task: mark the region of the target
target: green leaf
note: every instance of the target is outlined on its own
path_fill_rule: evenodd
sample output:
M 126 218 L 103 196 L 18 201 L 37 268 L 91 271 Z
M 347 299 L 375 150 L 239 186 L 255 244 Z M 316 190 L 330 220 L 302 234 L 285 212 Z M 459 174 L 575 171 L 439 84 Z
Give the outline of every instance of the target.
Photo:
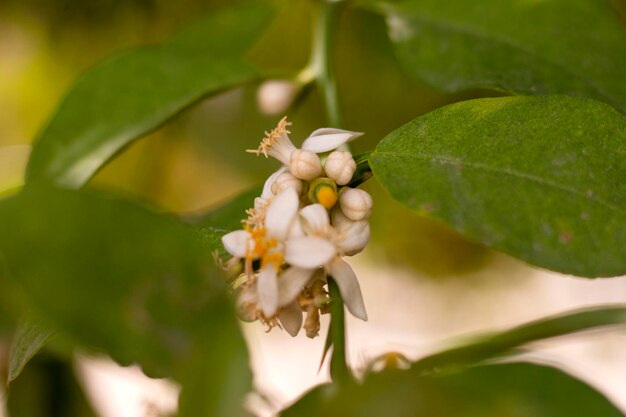
M 516 349 L 529 343 L 544 339 L 556 337 L 596 328 L 619 325 L 626 326 L 626 307 L 620 306 L 599 307 L 582 311 L 563 314 L 553 317 L 536 321 L 516 327 L 510 330 L 481 337 L 475 337 L 473 341 L 423 358 L 414 363 L 412 369 L 422 371 L 429 371 L 440 370 L 444 368 L 468 365 L 512 353 Z
M 170 217 L 160 215 L 130 202 L 91 193 L 30 186 L 16 197 L 0 202 L 0 249 L 15 296 L 34 314 L 43 317 L 77 344 L 103 350 L 123 364 L 138 362 L 150 375 L 171 376 L 183 384 L 181 407 L 185 404 L 183 415 L 240 415 L 241 401 L 224 402 L 249 390 L 251 376 L 247 366 L 246 349 L 226 292 L 224 279 L 217 273 L 211 254 L 215 248 L 209 245 L 191 228 Z M 197 374 L 204 374 L 204 381 L 199 385 Z M 198 408 L 205 414 L 194 414 Z
M 622 275 L 626 273 L 626 174 L 626 119 L 607 105 L 595 101 L 561 96 L 511 97 L 474 100 L 446 106 L 416 119 L 383 138 L 369 159 L 373 172 L 392 197 L 416 212 L 442 221 L 469 238 L 544 268 L 586 277 Z
M 523 94 L 549 94 L 560 93 L 600 99 L 626 113 L 626 84 L 623 79 L 626 68 L 626 33 L 608 0 L 551 0 L 539 1 L 517 0 L 489 0 L 477 2 L 472 0 L 409 0 L 401 2 L 378 2 L 378 8 L 386 15 L 390 37 L 395 46 L 398 58 L 410 74 L 431 86 L 449 93 L 470 88 L 489 88 Z
M 10 416 L 29 417 L 98 417 L 91 405 L 76 377 L 76 373 L 71 364 L 71 360 L 63 360 L 44 353 L 36 357 L 18 380 L 14 381 L 9 387 L 6 405 Z
M 9 384 L 18 377 L 26 364 L 26 363 L 57 333 L 38 321 L 30 319 L 23 319 L 19 322 L 15 331 L 9 352 L 9 362 L 7 379 Z
M 247 217 L 246 211 L 254 206 L 254 200 L 261 195 L 261 187 L 253 187 L 205 211 L 207 212 L 185 216 L 184 221 L 198 228 L 211 228 L 229 231 L 241 229 L 243 220 Z
M 243 6 L 232 7 L 211 15 L 176 36 L 164 45 L 138 48 L 121 54 L 93 68 L 83 75 L 63 100 L 35 144 L 27 173 L 28 180 L 51 180 L 58 184 L 74 188 L 82 186 L 112 157 L 135 139 L 153 130 L 197 100 L 257 78 L 257 70 L 243 60 L 242 55 L 257 38 L 272 15 L 273 10 L 269 5 L 251 4 Z
M 317 388 L 280 415 L 302 417 L 327 415 L 347 417 L 376 416 L 403 417 L 425 416 L 432 417 L 556 417 L 589 416 L 617 417 L 623 415 L 612 403 L 591 387 L 554 368 L 526 363 L 515 363 L 470 368 L 462 372 L 442 375 L 421 376 L 415 371 L 389 371 L 368 376 L 362 385 L 354 384 L 341 386 L 329 385 Z

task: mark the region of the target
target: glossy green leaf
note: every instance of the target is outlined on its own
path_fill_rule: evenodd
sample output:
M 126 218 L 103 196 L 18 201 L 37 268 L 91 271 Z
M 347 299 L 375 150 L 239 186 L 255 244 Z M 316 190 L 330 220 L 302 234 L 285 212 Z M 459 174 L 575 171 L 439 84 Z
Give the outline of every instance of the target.
M 408 0 L 400 2 L 375 2 L 386 16 L 390 35 L 400 61 L 413 76 L 434 87 L 447 92 L 453 92 L 470 88 L 489 88 L 524 94 L 568 94 L 603 100 L 626 113 L 626 84 L 623 79 L 626 68 L 626 31 L 608 0 L 545 0 L 541 1 L 513 0 L 502 1 L 498 0 L 475 1 L 471 0 Z
M 194 102 L 206 96 L 257 78 L 257 70 L 243 60 L 242 55 L 257 38 L 272 15 L 272 9 L 269 5 L 253 4 L 232 7 L 211 15 L 182 32 L 162 46 L 142 47 L 121 54 L 89 70 L 71 89 L 36 142 L 28 168 L 27 176 L 29 180 L 50 180 L 68 187 L 80 187 L 111 158 L 133 140 L 151 131 Z
M 9 352 L 9 362 L 7 379 L 9 383 L 16 379 L 22 371 L 27 362 L 57 333 L 40 322 L 32 319 L 23 319 L 19 322 L 15 331 Z
M 626 275 L 626 119 L 607 105 L 590 100 L 559 96 L 538 97 L 511 97 L 473 100 L 446 106 L 416 119 L 393 132 L 381 141 L 369 159 L 373 172 L 392 197 L 420 214 L 441 220 L 469 238 L 544 268 L 586 277 Z
M 441 370 L 450 367 L 468 365 L 512 353 L 516 349 L 535 341 L 561 336 L 592 329 L 611 326 L 626 326 L 626 307 L 618 306 L 600 307 L 561 315 L 536 321 L 516 327 L 510 330 L 476 338 L 470 342 L 423 358 L 414 363 L 412 367 L 414 370 L 425 371 Z
M 369 375 L 361 386 L 355 383 L 343 386 L 329 385 L 317 388 L 284 412 L 282 417 L 295 416 L 301 417 L 318 416 L 366 417 L 373 416 L 404 417 L 424 416 L 433 417 L 556 417 L 589 416 L 617 417 L 623 415 L 613 404 L 594 389 L 559 370 L 549 367 L 524 363 L 514 363 L 470 368 L 458 373 L 425 376 L 421 376 L 415 371 L 391 371 Z
M 59 190 L 32 186 L 16 197 L 0 202 L 0 249 L 14 292 L 32 313 L 45 318 L 70 339 L 83 346 L 96 348 L 104 351 L 123 364 L 138 362 L 151 375 L 175 377 L 184 386 L 180 405 L 185 404 L 183 415 L 239 415 L 242 401 L 231 401 L 234 396 L 242 397 L 250 386 L 251 375 L 247 367 L 246 349 L 226 292 L 223 278 L 217 273 L 212 256 L 213 246 L 209 245 L 190 227 L 173 218 L 163 216 L 129 202 L 86 192 Z M 199 387 L 198 373 L 203 373 L 205 380 Z

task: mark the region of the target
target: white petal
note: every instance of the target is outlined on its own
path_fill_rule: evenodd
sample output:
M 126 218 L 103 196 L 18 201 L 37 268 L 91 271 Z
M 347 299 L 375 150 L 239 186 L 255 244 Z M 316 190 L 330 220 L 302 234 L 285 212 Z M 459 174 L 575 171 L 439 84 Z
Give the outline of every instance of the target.
M 283 191 L 272 200 L 267 211 L 265 221 L 265 225 L 269 236 L 282 240 L 287 237 L 290 227 L 297 213 L 299 206 L 299 198 L 297 193 L 292 187 Z
M 344 303 L 352 315 L 367 322 L 367 315 L 359 284 L 357 278 L 349 264 L 345 262 L 338 257 L 335 257 L 327 266 L 329 274 L 334 278 L 339 288 Z
M 296 302 L 294 302 L 284 307 L 280 312 L 278 317 L 281 324 L 284 329 L 293 337 L 297 336 L 302 326 L 303 319 L 302 318 L 302 312 Z
M 282 273 L 278 279 L 279 297 L 279 308 L 294 301 L 311 278 L 315 270 L 316 269 L 305 269 L 292 266 Z
M 284 165 L 289 165 L 292 152 L 296 150 L 296 147 L 292 143 L 286 133 L 283 133 L 270 147 L 267 151 L 268 155 L 269 155 L 277 159 Z
M 336 250 L 333 244 L 327 240 L 319 237 L 310 237 L 306 236 L 288 240 L 285 245 L 285 249 L 284 258 L 286 262 L 294 266 L 308 269 L 315 268 L 322 266 L 336 255 Z
M 259 303 L 263 312 L 266 317 L 271 317 L 275 315 L 278 307 L 278 286 L 277 271 L 273 264 L 270 263 L 260 270 L 257 280 L 257 290 L 259 299 Z
M 296 217 L 293 222 L 289 231 L 288 238 L 287 236 L 288 239 L 305 236 L 305 233 L 303 227 L 302 222 L 299 218 Z
M 266 199 L 268 199 L 273 196 L 273 194 L 272 189 L 271 189 L 274 182 L 281 174 L 287 171 L 287 167 L 283 166 L 268 177 L 263 187 L 263 192 L 262 190 L 261 198 Z
M 240 258 L 245 258 L 251 248 L 250 246 L 253 244 L 252 236 L 247 231 L 243 230 L 237 230 L 227 234 L 222 237 L 222 242 L 226 251 L 235 257 Z
M 370 226 L 368 220 L 361 220 L 363 221 L 353 222 L 347 226 L 343 226 L 340 230 L 344 235 L 343 239 L 339 244 L 341 250 L 345 255 L 352 256 L 362 251 L 368 243 L 370 236 Z
M 362 135 L 362 133 L 349 131 L 340 129 L 328 128 L 321 128 L 311 133 L 311 135 L 302 143 L 302 149 L 317 153 L 327 152 L 335 149 L 348 142 L 353 140 Z
M 301 209 L 299 213 L 305 222 L 307 230 L 314 232 L 323 232 L 327 230 L 330 224 L 330 221 L 328 213 L 325 207 L 320 204 L 312 204 Z

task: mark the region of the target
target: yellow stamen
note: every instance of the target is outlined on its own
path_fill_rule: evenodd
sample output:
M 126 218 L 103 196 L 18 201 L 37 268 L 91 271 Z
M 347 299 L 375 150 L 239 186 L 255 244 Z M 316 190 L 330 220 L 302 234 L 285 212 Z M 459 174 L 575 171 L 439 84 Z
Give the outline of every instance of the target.
M 275 253 L 270 253 L 265 255 L 262 260 L 262 268 L 268 264 L 273 264 L 277 269 L 283 264 L 284 260 L 282 254 L 277 252 L 273 252 Z
M 246 150 L 246 152 L 251 153 L 255 153 L 257 156 L 263 154 L 268 159 L 268 151 L 272 146 L 275 143 L 285 134 L 290 134 L 291 132 L 286 128 L 292 124 L 287 121 L 287 117 L 285 115 L 279 122 L 276 128 L 269 132 L 265 132 L 265 136 L 262 140 L 257 150 Z

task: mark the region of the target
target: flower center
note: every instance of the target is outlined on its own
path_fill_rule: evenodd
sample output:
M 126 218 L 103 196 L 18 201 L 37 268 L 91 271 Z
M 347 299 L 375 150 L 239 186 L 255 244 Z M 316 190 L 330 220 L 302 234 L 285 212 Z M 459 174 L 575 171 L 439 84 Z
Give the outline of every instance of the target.
M 331 208 L 336 204 L 338 197 L 337 187 L 334 181 L 328 178 L 321 177 L 316 179 L 311 182 L 309 193 L 309 198 L 312 202 L 321 204 L 323 206 L 327 209 Z
M 275 239 L 267 236 L 267 230 L 264 228 L 259 228 L 253 229 L 247 226 L 243 227 L 249 232 L 253 243 L 247 253 L 246 258 L 251 260 L 256 259 L 261 259 L 261 267 L 271 263 L 275 265 L 277 269 L 281 266 L 284 261 L 282 253 L 278 249 L 278 241 Z

